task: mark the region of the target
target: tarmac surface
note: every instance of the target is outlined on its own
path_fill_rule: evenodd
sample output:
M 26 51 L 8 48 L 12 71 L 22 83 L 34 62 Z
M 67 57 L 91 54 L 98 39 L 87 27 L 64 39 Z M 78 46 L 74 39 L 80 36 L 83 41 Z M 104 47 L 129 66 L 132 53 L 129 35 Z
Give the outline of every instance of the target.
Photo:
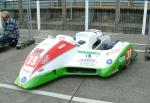
M 130 65 L 125 69 L 113 76 L 108 78 L 102 78 L 95 76 L 69 76 L 57 79 L 46 84 L 38 87 L 32 90 L 24 90 L 14 85 L 14 82 L 26 57 L 28 54 L 36 45 L 35 44 L 20 50 L 16 50 L 16 48 L 0 48 L 0 71 L 1 69 L 0 76 L 0 103 L 109 103 L 107 102 L 116 103 L 150 103 L 150 72 L 149 65 L 150 67 L 150 62 L 144 60 L 144 53 L 139 52 L 135 62 Z M 141 45 L 134 45 L 136 50 L 145 50 L 147 42 L 147 36 L 136 35 L 132 34 L 132 35 L 108 33 L 112 37 L 112 41 L 119 40 L 127 41 L 138 44 L 143 44 Z M 58 34 L 64 34 L 74 36 L 77 31 L 33 31 L 37 42 L 39 42 L 42 40 L 39 38 L 44 38 L 50 34 L 54 36 Z M 26 34 L 26 29 L 22 33 Z

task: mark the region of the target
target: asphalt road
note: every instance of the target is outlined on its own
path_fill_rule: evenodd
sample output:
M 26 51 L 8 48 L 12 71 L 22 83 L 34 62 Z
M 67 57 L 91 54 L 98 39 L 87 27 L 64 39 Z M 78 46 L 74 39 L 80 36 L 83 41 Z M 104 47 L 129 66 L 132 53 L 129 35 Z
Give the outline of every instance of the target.
M 13 84 L 25 59 L 28 54 L 36 45 L 32 45 L 30 46 L 25 48 L 21 50 L 17 50 L 14 48 L 6 48 L 0 49 L 0 71 L 1 69 L 0 76 L 0 103 L 80 103 L 84 101 L 84 102 L 89 103 L 105 103 L 109 102 L 118 103 L 149 103 L 150 99 L 150 70 L 149 68 L 150 62 L 148 62 L 144 61 L 144 53 L 138 53 L 137 60 L 136 58 L 135 62 L 130 65 L 125 69 L 113 76 L 109 78 L 102 78 L 94 76 L 69 76 L 57 79 L 39 87 L 35 88 L 34 90 L 24 91 Z M 111 35 L 113 41 L 120 39 L 118 40 L 121 40 L 128 41 L 136 43 L 140 43 L 144 44 L 147 43 L 147 37 L 143 36 L 135 35 Z M 136 44 L 135 49 L 140 49 L 144 50 L 146 46 L 137 46 Z

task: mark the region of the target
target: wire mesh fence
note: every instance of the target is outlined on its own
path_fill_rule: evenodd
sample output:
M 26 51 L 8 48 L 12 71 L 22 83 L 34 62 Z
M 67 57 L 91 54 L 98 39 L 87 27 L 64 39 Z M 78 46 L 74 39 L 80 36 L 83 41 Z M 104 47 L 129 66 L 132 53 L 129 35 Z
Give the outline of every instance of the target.
M 89 29 L 99 29 L 103 31 L 104 32 L 117 32 L 127 34 L 141 34 L 142 30 L 143 17 L 144 7 L 144 1 L 134 0 L 89 0 Z M 76 30 L 80 31 L 81 30 L 85 30 L 85 0 L 47 0 L 43 1 L 44 0 L 40 1 L 40 7 L 41 25 L 41 29 L 44 30 L 71 30 L 75 31 Z M 14 2 L 16 3 L 12 3 L 13 6 L 8 6 L 6 3 L 4 6 L 4 2 L 0 3 L 1 7 L 1 10 L 9 10 L 19 22 L 19 18 L 18 3 Z M 32 0 L 31 3 L 31 16 L 32 20 L 31 21 L 33 29 L 37 29 L 37 15 L 36 0 Z M 23 0 L 23 5 L 24 11 L 23 9 L 24 21 L 24 26 L 21 28 L 26 29 L 27 27 L 28 20 L 27 17 L 27 9 L 26 11 L 27 6 L 27 2 Z M 146 34 L 148 34 L 148 25 L 149 19 L 147 18 L 146 27 Z M 147 17 L 148 17 L 149 16 L 149 12 L 150 6 L 148 6 L 148 13 Z
M 24 2 L 23 5 L 23 13 L 22 15 L 24 19 L 23 21 L 25 22 L 23 23 L 20 22 L 19 13 L 19 8 L 18 1 L 16 0 L 1 0 L 0 3 L 0 10 L 3 11 L 9 11 L 10 15 L 10 17 L 14 18 L 17 22 L 17 25 L 18 23 L 20 29 L 28 29 L 26 30 L 20 30 L 20 38 L 19 42 L 23 42 L 31 39 L 31 33 L 29 33 L 29 29 L 28 24 L 29 26 L 30 22 L 28 18 L 29 12 L 28 13 L 29 4 L 28 6 L 28 1 Z M 24 26 L 21 26 L 22 25 Z
M 130 2 L 126 0 L 122 1 L 119 1 L 117 5 L 117 3 L 116 0 L 113 2 L 110 0 L 106 2 L 100 2 L 94 3 L 96 4 L 92 6 L 94 12 L 93 15 L 94 15 L 91 22 L 90 27 L 93 28 L 97 28 L 103 30 L 101 31 L 112 32 L 118 32 L 125 33 L 141 34 L 142 27 L 143 15 L 144 5 L 144 1 L 142 2 L 132 2 L 130 5 Z M 118 9 L 120 10 L 117 10 Z

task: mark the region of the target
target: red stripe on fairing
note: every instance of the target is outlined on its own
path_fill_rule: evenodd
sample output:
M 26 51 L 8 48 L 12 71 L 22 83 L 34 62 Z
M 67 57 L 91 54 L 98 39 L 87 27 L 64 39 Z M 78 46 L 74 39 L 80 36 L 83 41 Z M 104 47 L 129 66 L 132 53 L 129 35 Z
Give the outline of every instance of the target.
M 35 68 L 33 72 L 32 73 L 32 74 L 37 71 L 44 65 L 46 65 L 42 63 L 42 60 L 47 56 L 48 56 L 47 60 L 48 58 L 47 62 L 48 61 L 47 63 L 51 61 L 64 53 L 70 50 L 76 46 L 72 44 L 65 41 L 60 41 L 60 42 L 52 47 L 40 60 L 38 60 L 34 68 Z

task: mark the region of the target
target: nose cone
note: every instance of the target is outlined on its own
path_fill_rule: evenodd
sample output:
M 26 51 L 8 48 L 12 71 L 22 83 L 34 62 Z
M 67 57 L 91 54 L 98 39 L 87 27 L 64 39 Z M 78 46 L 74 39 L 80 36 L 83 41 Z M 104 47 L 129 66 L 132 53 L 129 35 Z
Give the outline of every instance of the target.
M 20 87 L 26 89 L 30 89 L 38 86 L 50 80 L 45 79 L 45 77 L 38 76 L 40 77 L 36 77 L 31 79 L 27 81 L 28 80 L 24 77 L 20 78 L 21 77 L 17 77 L 16 81 L 15 79 L 15 84 Z
M 48 72 L 44 74 L 35 76 L 35 77 L 28 78 L 24 76 L 20 76 L 20 74 L 15 81 L 15 84 L 20 87 L 26 89 L 30 89 L 41 85 L 48 82 L 49 81 L 53 80 L 61 76 L 61 75 L 56 74 L 56 71 L 52 71 Z M 64 71 L 63 69 L 62 71 Z

